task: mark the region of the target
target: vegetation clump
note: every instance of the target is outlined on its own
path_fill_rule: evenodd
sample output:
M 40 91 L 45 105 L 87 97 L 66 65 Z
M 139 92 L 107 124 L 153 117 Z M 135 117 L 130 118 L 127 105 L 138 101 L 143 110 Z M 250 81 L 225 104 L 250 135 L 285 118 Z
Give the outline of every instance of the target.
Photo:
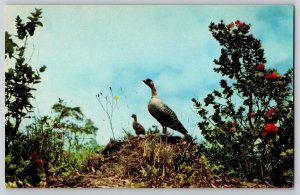
M 89 187 L 104 188 L 108 187 L 149 188 L 171 188 L 226 187 L 269 187 L 266 185 L 253 182 L 251 183 L 228 177 L 224 174 L 214 174 L 210 165 L 207 159 L 203 154 L 203 146 L 194 142 L 188 142 L 180 137 L 174 136 L 170 136 L 166 137 L 159 134 L 149 134 L 144 137 L 135 137 L 129 134 L 121 140 L 113 140 L 105 147 L 89 158 L 85 163 L 85 169 L 81 171 L 83 174 L 57 181 L 51 187 Z
M 206 155 L 210 163 L 214 166 L 216 171 L 222 173 L 229 173 L 237 178 L 246 179 L 250 181 L 258 180 L 262 182 L 274 185 L 278 187 L 290 187 L 293 185 L 294 153 L 294 115 L 293 92 L 293 69 L 288 69 L 284 74 L 280 74 L 275 68 L 267 68 L 267 61 L 264 55 L 264 51 L 260 40 L 254 37 L 250 32 L 251 25 L 245 23 L 238 20 L 226 25 L 222 20 L 219 24 L 211 23 L 209 29 L 215 39 L 219 42 L 221 49 L 221 54 L 219 58 L 214 60 L 215 66 L 214 71 L 222 75 L 220 82 L 220 89 L 215 89 L 205 97 L 203 102 L 193 99 L 196 108 L 201 119 L 198 125 L 206 141 Z

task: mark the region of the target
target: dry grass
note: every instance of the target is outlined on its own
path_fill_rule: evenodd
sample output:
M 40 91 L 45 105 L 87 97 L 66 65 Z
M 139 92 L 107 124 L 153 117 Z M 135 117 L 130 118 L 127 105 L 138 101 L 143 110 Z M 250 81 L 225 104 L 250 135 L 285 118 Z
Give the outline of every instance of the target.
M 72 178 L 59 182 L 54 182 L 53 187 L 131 187 L 153 188 L 162 187 L 167 188 L 198 187 L 267 187 L 263 185 L 252 183 L 247 183 L 217 176 L 211 173 L 209 168 L 209 164 L 201 152 L 201 146 L 193 142 L 188 142 L 178 137 L 170 136 L 166 138 L 159 135 L 148 135 L 144 137 L 139 137 L 127 136 L 124 140 L 112 141 L 108 144 L 106 148 L 96 154 L 87 161 L 82 175 L 77 175 Z

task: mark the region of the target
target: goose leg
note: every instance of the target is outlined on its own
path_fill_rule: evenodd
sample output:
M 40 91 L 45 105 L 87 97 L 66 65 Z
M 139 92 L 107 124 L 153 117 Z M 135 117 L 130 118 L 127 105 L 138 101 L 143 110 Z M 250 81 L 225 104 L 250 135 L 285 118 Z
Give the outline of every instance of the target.
M 166 135 L 167 133 L 167 127 L 165 126 L 163 126 L 163 134 Z

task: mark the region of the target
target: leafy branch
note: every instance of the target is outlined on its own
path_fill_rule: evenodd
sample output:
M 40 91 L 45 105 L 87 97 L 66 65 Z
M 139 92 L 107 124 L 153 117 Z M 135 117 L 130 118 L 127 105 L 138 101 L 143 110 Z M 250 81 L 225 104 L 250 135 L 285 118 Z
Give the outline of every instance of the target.
M 34 98 L 32 92 L 36 89 L 32 86 L 41 82 L 40 73 L 44 72 L 47 66 L 42 66 L 37 70 L 33 70 L 32 66 L 28 64 L 30 60 L 27 62 L 25 62 L 25 52 L 27 48 L 27 43 L 28 37 L 33 36 L 35 31 L 38 26 L 42 27 L 43 25 L 41 21 L 42 15 L 41 9 L 35 9 L 28 18 L 29 21 L 25 23 L 22 20 L 18 15 L 16 18 L 16 25 L 17 33 L 16 37 L 20 40 L 23 41 L 23 45 L 18 45 L 13 39 L 11 34 L 6 31 L 5 34 L 5 58 L 14 59 L 14 66 L 11 66 L 5 73 L 5 106 L 7 107 L 7 111 L 5 114 L 6 123 L 5 130 L 5 142 L 7 146 L 14 140 L 19 129 L 19 127 L 22 121 L 33 108 L 31 101 Z

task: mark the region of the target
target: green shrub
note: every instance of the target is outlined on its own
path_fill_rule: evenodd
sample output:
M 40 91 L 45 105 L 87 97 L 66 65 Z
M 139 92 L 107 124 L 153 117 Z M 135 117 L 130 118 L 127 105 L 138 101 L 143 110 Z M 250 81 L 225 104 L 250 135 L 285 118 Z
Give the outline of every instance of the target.
M 209 29 L 214 37 L 219 43 L 221 47 L 221 54 L 219 58 L 214 60 L 215 66 L 214 71 L 224 76 L 220 82 L 220 89 L 214 90 L 205 98 L 203 103 L 195 99 L 192 100 L 197 108 L 199 116 L 203 119 L 199 123 L 199 127 L 206 141 L 206 155 L 213 165 L 213 169 L 218 173 L 222 172 L 252 181 L 259 180 L 269 182 L 278 187 L 285 186 L 292 186 L 293 182 L 294 158 L 293 153 L 294 143 L 293 78 L 293 70 L 289 69 L 286 73 L 280 74 L 274 69 L 268 69 L 267 66 L 260 40 L 256 39 L 249 31 L 251 26 L 238 20 L 227 25 L 222 20 L 219 24 L 211 23 Z M 288 151 L 289 155 L 285 152 Z

